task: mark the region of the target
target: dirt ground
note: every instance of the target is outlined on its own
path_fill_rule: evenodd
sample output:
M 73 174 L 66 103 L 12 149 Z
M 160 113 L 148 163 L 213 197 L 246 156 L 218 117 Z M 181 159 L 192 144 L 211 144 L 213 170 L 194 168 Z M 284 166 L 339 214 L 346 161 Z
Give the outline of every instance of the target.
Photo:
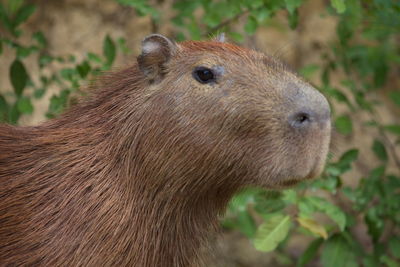
M 50 53 L 57 55 L 74 54 L 78 59 L 83 57 L 86 52 L 91 51 L 101 54 L 104 37 L 109 34 L 114 38 L 123 37 L 127 39 L 127 46 L 133 50 L 133 55 L 126 57 L 119 54 L 115 66 L 121 67 L 134 61 L 139 52 L 140 41 L 154 30 L 149 17 L 138 17 L 132 9 L 120 6 L 111 0 L 37 0 L 33 2 L 38 6 L 38 10 L 23 28 L 28 32 L 43 31 L 48 39 Z M 286 25 L 287 21 L 283 14 L 279 14 L 276 20 L 276 27 L 261 27 L 253 37 L 246 39 L 245 45 L 252 47 L 264 52 L 277 55 L 296 69 L 309 64 L 321 63 L 321 54 L 329 50 L 329 46 L 336 38 L 336 21 L 334 17 L 326 14 L 325 7 L 326 1 L 320 0 L 310 0 L 300 11 L 300 24 L 297 30 L 289 31 L 287 27 L 282 27 L 278 25 Z M 246 238 L 237 233 L 223 233 L 215 242 L 215 266 L 253 267 L 264 266 L 277 266 L 268 254 L 257 252 Z M 345 184 L 356 185 L 358 181 L 353 177 L 359 177 L 369 171 L 371 165 L 375 160 L 370 152 L 373 135 L 364 135 L 364 131 L 371 131 L 362 125 L 355 124 L 353 134 L 345 138 L 335 133 L 333 143 L 335 154 L 340 155 L 346 148 L 355 147 L 360 149 L 360 158 L 357 162 L 357 167 L 345 176 Z M 47 92 L 44 98 L 34 102 L 34 113 L 21 119 L 20 123 L 24 125 L 35 125 L 45 120 L 44 114 L 48 107 L 50 97 L 57 92 L 57 87 Z M 380 95 L 373 96 L 384 104 L 379 109 L 379 118 L 388 123 L 399 122 L 400 110 L 391 105 L 384 92 Z M 15 56 L 7 48 L 1 57 L 0 72 L 0 91 L 4 92 L 11 89 L 8 77 L 8 67 Z M 168 10 L 169 1 L 160 1 L 166 6 L 161 23 L 157 28 L 157 32 L 172 37 L 176 32 L 169 21 L 171 15 Z M 294 238 L 289 245 L 291 256 L 299 255 L 306 246 L 307 240 Z M 33 78 L 37 79 L 35 58 L 24 61 Z M 352 114 L 353 121 L 361 121 L 367 114 Z M 393 82 L 390 86 L 400 87 L 399 79 L 393 77 Z M 334 107 L 338 114 L 345 111 L 344 107 L 338 105 Z M 312 77 L 311 82 L 319 84 L 319 73 Z M 334 78 L 339 85 L 341 74 L 337 73 Z M 360 229 L 359 237 L 363 238 L 366 229 Z

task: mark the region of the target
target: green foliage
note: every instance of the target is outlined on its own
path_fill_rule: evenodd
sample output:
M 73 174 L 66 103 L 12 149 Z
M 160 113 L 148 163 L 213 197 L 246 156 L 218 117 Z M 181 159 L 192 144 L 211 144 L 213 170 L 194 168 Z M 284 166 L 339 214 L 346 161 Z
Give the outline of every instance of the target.
M 357 267 L 358 265 L 356 260 L 356 256 L 350 245 L 346 239 L 338 234 L 334 234 L 325 244 L 321 256 L 321 262 L 324 267 L 335 267 L 339 266 L 348 267 Z
M 277 214 L 272 216 L 264 223 L 259 226 L 257 233 L 254 240 L 254 245 L 258 250 L 268 252 L 274 250 L 286 237 L 289 232 L 290 227 L 291 223 L 290 216 L 281 214 Z
M 46 116 L 51 119 L 61 113 L 69 104 L 72 95 L 84 93 L 79 89 L 92 77 L 98 74 L 102 71 L 110 69 L 115 60 L 118 50 L 125 54 L 129 54 L 130 50 L 126 46 L 125 39 L 119 37 L 117 44 L 109 35 L 105 36 L 103 44 L 103 55 L 99 55 L 92 53 L 87 53 L 86 58 L 80 62 L 76 62 L 74 55 L 66 55 L 58 56 L 49 54 L 47 47 L 48 43 L 44 33 L 39 31 L 34 33 L 31 37 L 31 43 L 26 44 L 20 40 L 27 35 L 19 28 L 36 11 L 36 5 L 28 4 L 23 0 L 8 0 L 0 4 L 0 25 L 7 33 L 0 38 L 0 55 L 6 48 L 8 53 L 14 52 L 15 58 L 9 67 L 9 78 L 14 94 L 0 95 L 0 121 L 16 124 L 22 114 L 32 114 L 34 110 L 33 100 L 43 97 L 46 93 L 49 87 L 54 86 L 60 88 L 60 94 L 51 96 L 49 107 Z M 24 60 L 36 56 L 38 59 L 37 64 L 39 68 L 39 82 L 32 81 L 25 65 Z M 54 63 L 62 66 L 58 69 L 48 68 Z M 53 70 L 50 74 L 48 70 Z
M 346 218 L 345 213 L 332 203 L 322 198 L 314 196 L 309 196 L 301 198 L 298 204 L 299 210 L 299 216 L 303 215 L 305 217 L 311 217 L 315 212 L 319 212 L 324 213 L 332 219 L 339 227 L 343 231 L 345 227 L 346 223 Z
M 112 39 L 107 35 L 104 41 L 103 48 L 103 53 L 106 59 L 106 66 L 109 67 L 111 66 L 115 59 L 116 53 L 116 47 Z M 86 64 L 88 65 L 87 61 Z
M 392 92 L 390 92 L 390 95 L 389 93 L 391 99 L 393 102 L 394 103 L 398 106 L 400 107 L 400 92 L 396 91 Z
M 337 117 L 334 123 L 335 126 L 337 131 L 345 135 L 348 135 L 352 133 L 352 122 L 349 116 L 345 115 Z
M 149 5 L 146 0 L 115 0 L 122 5 L 131 7 L 135 9 L 138 15 L 143 16 L 147 15 L 151 15 L 154 19 L 158 19 L 160 15 L 160 12 L 154 8 Z
M 388 160 L 388 156 L 386 150 L 386 149 L 383 143 L 376 139 L 375 139 L 372 146 L 372 149 L 376 156 L 381 160 L 385 162 Z
M 315 86 L 328 97 L 332 108 L 334 130 L 349 139 L 354 137 L 356 126 L 368 127 L 371 142 L 369 146 L 360 150 L 354 148 L 343 151 L 330 158 L 320 179 L 299 184 L 296 188 L 280 192 L 254 188 L 249 188 L 238 194 L 231 200 L 222 224 L 224 228 L 242 232 L 260 251 L 285 250 L 286 241 L 297 235 L 303 235 L 312 240 L 296 260 L 296 266 L 304 266 L 317 260 L 321 266 L 399 266 L 400 236 L 400 163 L 398 152 L 400 141 L 400 124 L 393 122 L 383 123 L 377 116 L 376 108 L 381 104 L 374 100 L 374 95 L 384 93 L 396 108 L 400 108 L 400 92 L 389 80 L 395 76 L 400 62 L 400 49 L 398 44 L 400 28 L 400 2 L 389 0 L 332 0 L 327 3 L 325 16 L 334 16 L 338 22 L 336 30 L 337 40 L 328 45 L 328 51 L 320 56 L 323 63 L 304 66 L 299 71 L 306 79 L 320 74 L 320 83 Z M 70 102 L 75 94 L 83 94 L 80 88 L 95 75 L 112 67 L 118 53 L 130 54 L 124 38 L 114 39 L 108 35 L 104 37 L 102 54 L 87 52 L 82 60 L 77 61 L 73 55 L 53 55 L 48 52 L 46 34 L 39 31 L 28 37 L 20 28 L 38 8 L 22 0 L 5 0 L 0 3 L 0 25 L 5 34 L 0 37 L 0 56 L 6 52 L 13 53 L 14 59 L 8 68 L 11 87 L 8 94 L 0 94 L 0 122 L 17 123 L 21 115 L 34 112 L 34 100 L 43 97 L 50 87 L 58 87 L 59 93 L 51 96 L 47 117 L 52 118 L 61 113 Z M 296 28 L 299 21 L 299 10 L 306 1 L 298 0 L 257 0 L 253 1 L 233 0 L 175 0 L 172 7 L 175 15 L 171 20 L 176 29 L 176 39 L 203 39 L 224 31 L 233 41 L 242 42 L 249 36 L 256 33 L 259 28 L 273 25 L 277 14 L 286 14 L 287 25 L 280 25 L 286 32 Z M 163 11 L 149 0 L 114 0 L 123 6 L 134 9 L 139 16 L 150 16 L 156 26 L 162 19 Z M 355 164 L 368 150 L 376 161 L 374 165 L 366 166 L 362 176 L 353 171 Z M 373 242 L 370 249 L 354 234 L 359 227 L 367 229 L 366 238 Z M 25 60 L 36 56 L 39 73 L 33 76 L 32 70 L 26 67 Z M 353 114 L 364 114 L 363 121 L 354 121 Z M 345 179 L 353 179 L 360 182 L 350 187 Z M 344 107 L 339 114 L 335 109 L 338 103 Z M 59 68 L 50 72 L 52 64 L 58 64 Z M 338 76 L 342 79 L 334 83 L 331 79 Z M 30 43 L 21 42 L 22 38 L 31 39 Z M 38 76 L 40 80 L 34 81 L 30 78 Z
M 323 239 L 319 238 L 317 239 L 316 239 L 312 242 L 310 244 L 304 252 L 299 258 L 296 266 L 299 267 L 305 266 L 308 263 L 317 255 L 318 251 L 318 250 L 323 242 Z
M 28 80 L 28 75 L 25 68 L 23 64 L 20 60 L 16 59 L 15 59 L 13 63 L 11 64 L 10 69 L 10 80 L 14 89 L 14 91 L 17 96 L 21 96 L 22 93 L 27 84 Z
M 335 8 L 338 13 L 342 13 L 345 12 L 346 9 L 345 0 L 331 0 L 331 3 L 334 8 Z

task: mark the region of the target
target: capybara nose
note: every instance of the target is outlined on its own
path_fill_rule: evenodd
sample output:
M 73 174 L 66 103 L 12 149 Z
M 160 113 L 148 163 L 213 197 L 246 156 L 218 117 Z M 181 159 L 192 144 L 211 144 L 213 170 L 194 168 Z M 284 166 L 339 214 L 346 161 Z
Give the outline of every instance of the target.
M 330 108 L 328 103 L 325 97 L 317 91 L 315 90 L 310 98 L 303 98 L 300 102 L 300 107 L 296 107 L 294 112 L 288 116 L 288 120 L 291 127 L 299 129 L 305 129 L 314 125 L 317 125 L 321 128 L 323 128 L 330 124 Z

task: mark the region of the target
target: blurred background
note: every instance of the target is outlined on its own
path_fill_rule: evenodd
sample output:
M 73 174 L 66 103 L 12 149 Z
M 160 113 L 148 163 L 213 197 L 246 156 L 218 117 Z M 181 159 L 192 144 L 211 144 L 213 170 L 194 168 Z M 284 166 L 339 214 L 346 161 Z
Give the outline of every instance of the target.
M 400 266 L 400 1 L 390 0 L 198 0 L 52 0 L 0 0 L 0 122 L 23 125 L 35 125 L 54 117 L 86 95 L 88 86 L 103 72 L 122 68 L 135 62 L 140 50 L 140 42 L 148 34 L 158 32 L 178 41 L 187 39 L 204 40 L 224 32 L 228 41 L 273 55 L 288 63 L 327 97 L 331 105 L 334 130 L 330 156 L 324 172 L 319 179 L 301 184 L 295 188 L 278 192 L 254 188 L 246 190 L 234 197 L 221 221 L 222 226 L 221 235 L 212 242 L 213 255 L 208 266 L 369 266 Z

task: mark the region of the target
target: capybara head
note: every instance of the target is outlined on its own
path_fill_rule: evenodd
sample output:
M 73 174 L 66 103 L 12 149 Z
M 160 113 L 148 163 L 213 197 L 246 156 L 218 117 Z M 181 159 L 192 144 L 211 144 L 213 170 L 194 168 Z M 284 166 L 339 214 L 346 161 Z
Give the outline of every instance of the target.
M 139 69 L 145 74 L 148 85 L 146 104 L 158 113 L 165 131 L 164 137 L 158 136 L 165 141 L 159 148 L 164 155 L 175 158 L 175 171 L 188 177 L 191 171 L 208 173 L 226 172 L 211 182 L 216 185 L 234 183 L 241 185 L 259 185 L 270 188 L 286 187 L 302 180 L 315 177 L 321 173 L 327 155 L 330 139 L 330 107 L 325 97 L 282 63 L 270 56 L 218 40 L 207 42 L 188 41 L 177 44 L 160 35 L 151 35 L 142 42 L 142 53 L 138 58 Z M 229 179 L 231 173 L 241 178 Z M 196 185 L 201 185 L 201 181 L 195 181 Z

